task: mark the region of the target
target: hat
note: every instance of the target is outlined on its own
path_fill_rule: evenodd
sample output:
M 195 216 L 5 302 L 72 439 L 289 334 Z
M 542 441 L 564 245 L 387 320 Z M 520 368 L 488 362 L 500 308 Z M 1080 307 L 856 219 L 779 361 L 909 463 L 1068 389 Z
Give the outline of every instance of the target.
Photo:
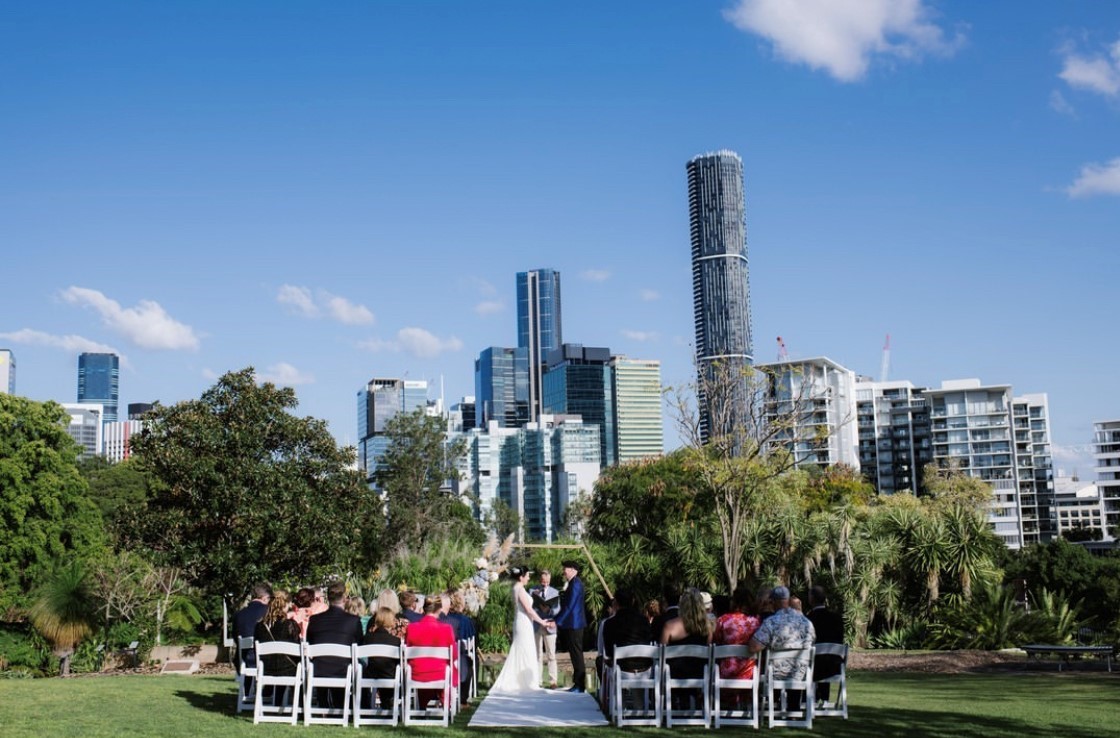
M 527 574 L 533 573 L 530 570 L 524 567 L 510 567 L 509 572 L 513 578 L 519 578 Z
M 790 598 L 790 590 L 784 586 L 777 586 L 772 590 L 771 599 L 776 600 L 786 600 Z
M 700 594 L 703 604 L 706 609 L 711 610 L 713 603 L 712 595 L 708 592 L 702 591 Z
M 564 560 L 561 564 L 563 568 L 569 568 L 574 569 L 578 574 L 582 569 L 582 565 L 578 561 L 572 560 Z

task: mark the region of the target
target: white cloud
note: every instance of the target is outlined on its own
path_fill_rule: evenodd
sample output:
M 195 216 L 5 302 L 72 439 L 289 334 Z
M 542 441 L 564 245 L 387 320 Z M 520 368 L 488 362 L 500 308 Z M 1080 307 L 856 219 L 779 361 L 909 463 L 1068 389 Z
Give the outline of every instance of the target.
M 477 314 L 484 316 L 491 315 L 502 312 L 505 307 L 503 302 L 499 301 L 482 301 L 475 305 L 474 310 Z
M 324 290 L 317 290 L 315 295 L 308 287 L 284 284 L 279 288 L 276 299 L 279 303 L 291 306 L 294 312 L 308 318 L 317 318 L 327 316 L 346 325 L 367 325 L 375 322 L 375 316 L 366 306 L 352 302 L 346 298 L 332 294 Z
M 198 350 L 199 338 L 191 327 L 172 319 L 157 302 L 142 299 L 135 307 L 122 308 L 120 304 L 96 290 L 72 286 L 61 292 L 61 298 L 70 303 L 92 308 L 100 315 L 103 323 L 108 327 L 141 348 L 164 350 Z
M 339 322 L 349 325 L 367 325 L 374 323 L 374 314 L 363 305 L 353 303 L 345 298 L 331 295 L 327 299 L 327 305 L 330 315 Z
M 1065 190 L 1071 198 L 1077 198 L 1095 195 L 1120 195 L 1120 156 L 1104 164 L 1091 163 L 1083 166 L 1076 180 Z
M 73 353 L 116 353 L 124 364 L 124 357 L 113 347 L 76 335 L 57 336 L 43 332 L 25 328 L 14 332 L 0 333 L 0 339 L 19 344 L 43 346 L 60 349 Z
M 220 377 L 219 373 L 205 366 L 200 373 L 203 378 L 209 381 L 216 381 Z
M 463 343 L 457 338 L 441 339 L 424 329 L 415 327 L 405 327 L 398 332 L 398 340 L 402 346 L 404 351 L 419 358 L 433 358 L 441 353 L 462 350 Z
M 1053 90 L 1050 96 L 1049 103 L 1051 109 L 1060 114 L 1074 116 L 1076 112 L 1073 107 L 1058 90 Z
M 260 381 L 272 383 L 281 386 L 294 386 L 314 383 L 315 379 L 313 375 L 301 371 L 289 363 L 279 362 L 268 367 L 265 371 L 259 372 L 257 376 Z
M 313 300 L 309 288 L 285 284 L 280 287 L 276 298 L 279 303 L 292 306 L 296 312 L 306 317 L 318 317 L 320 313 Z
M 654 301 L 659 300 L 661 296 L 659 292 L 655 290 L 651 289 L 642 289 L 640 292 L 640 296 L 643 301 Z
M 1110 97 L 1120 96 L 1120 39 L 1108 48 L 1107 54 L 1098 54 L 1088 57 L 1077 54 L 1071 48 L 1062 51 L 1063 61 L 1062 71 L 1057 75 L 1072 87 L 1094 92 Z
M 374 338 L 359 342 L 358 347 L 375 353 L 386 352 L 405 352 L 417 358 L 434 358 L 442 353 L 458 351 L 464 347 L 461 340 L 455 337 L 441 339 L 425 329 L 416 327 L 406 327 L 397 332 L 396 340 L 389 340 Z
M 587 281 L 600 282 L 606 281 L 609 278 L 611 273 L 607 270 L 602 270 L 590 269 L 582 272 L 581 277 Z
M 629 330 L 624 329 L 620 333 L 627 338 L 635 341 L 644 342 L 653 341 L 657 340 L 659 334 L 657 332 Z
M 823 69 L 840 81 L 851 82 L 863 78 L 874 57 L 916 59 L 928 53 L 949 55 L 963 42 L 960 36 L 947 40 L 942 29 L 929 20 L 930 12 L 922 0 L 737 0 L 735 6 L 724 12 L 725 18 L 739 29 L 762 36 L 773 43 L 777 55 L 791 62 L 805 64 L 815 69 Z

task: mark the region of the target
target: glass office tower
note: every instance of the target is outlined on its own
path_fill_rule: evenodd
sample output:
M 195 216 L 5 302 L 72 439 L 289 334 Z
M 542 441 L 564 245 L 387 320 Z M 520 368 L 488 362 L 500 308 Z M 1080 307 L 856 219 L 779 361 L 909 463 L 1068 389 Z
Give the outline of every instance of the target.
M 530 409 L 530 390 L 529 353 L 527 348 L 489 347 L 482 351 L 475 363 L 475 417 L 477 427 L 486 428 L 490 421 L 496 421 L 499 427 L 506 428 L 522 427 L 529 421 Z
M 118 418 L 119 388 L 119 357 L 112 353 L 81 353 L 78 358 L 78 378 L 77 403 L 96 404 L 103 405 L 102 423 L 116 422 Z
M 751 365 L 753 357 L 749 295 L 744 193 L 742 160 L 735 152 L 723 150 L 694 157 L 687 165 L 694 306 L 695 347 L 699 372 L 717 361 L 725 366 Z M 701 432 L 705 439 L 712 432 L 728 432 L 731 430 L 709 428 L 709 414 L 705 399 L 700 397 Z M 746 383 L 744 379 L 742 402 L 746 401 Z
M 548 355 L 562 345 L 560 273 L 550 268 L 517 273 L 517 299 L 518 347 L 528 349 L 530 406 L 530 420 L 535 420 L 542 413 L 543 376 Z

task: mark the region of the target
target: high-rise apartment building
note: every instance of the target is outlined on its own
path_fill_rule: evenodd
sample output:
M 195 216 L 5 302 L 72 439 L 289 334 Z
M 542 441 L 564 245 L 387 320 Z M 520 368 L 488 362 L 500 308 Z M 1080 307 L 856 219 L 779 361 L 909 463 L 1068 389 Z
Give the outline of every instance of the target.
M 410 413 L 422 409 L 426 411 L 428 403 L 428 382 L 420 380 L 382 379 L 374 378 L 357 394 L 358 444 L 358 465 L 365 472 L 368 482 L 373 483 L 379 461 L 389 446 L 385 432 L 388 422 L 400 412 Z
M 118 420 L 119 384 L 119 357 L 112 353 L 81 353 L 78 358 L 77 402 L 85 404 L 94 403 L 103 405 L 102 422 L 114 422 Z
M 766 422 L 773 427 L 783 427 L 769 439 L 772 446 L 785 448 L 792 453 L 794 462 L 799 466 L 815 465 L 822 468 L 840 463 L 860 470 L 856 413 L 855 373 L 824 356 L 801 360 L 792 360 L 758 365 L 767 378 L 765 406 Z
M 1057 535 L 1057 522 L 1054 507 L 1054 486 L 1049 428 L 1048 398 L 1045 393 L 1016 396 L 1012 401 L 1012 414 L 1017 482 L 1019 486 L 1019 501 L 1024 545 L 1049 541 Z
M 1120 419 L 1094 422 L 1094 436 L 1093 449 L 1096 462 L 1097 486 L 1104 504 L 1105 528 L 1112 537 L 1116 538 L 1120 532 Z
M 102 453 L 107 460 L 117 463 L 131 457 L 131 440 L 143 431 L 143 421 L 136 419 L 105 423 L 103 428 L 102 445 Z
M 507 428 L 521 427 L 529 422 L 531 413 L 530 392 L 530 371 L 529 352 L 527 348 L 489 347 L 482 351 L 475 363 L 475 426 L 485 428 L 492 421 L 496 421 L 500 427 Z
M 584 425 L 597 425 L 600 430 L 600 460 L 605 467 L 617 464 L 616 449 L 614 388 L 611 375 L 611 357 L 609 348 L 584 347 L 578 344 L 565 344 L 547 355 L 547 368 L 543 383 L 543 411 L 550 415 L 580 416 Z
M 663 453 L 664 441 L 660 361 L 631 359 L 624 356 L 614 356 L 611 361 L 615 411 L 614 428 L 615 432 L 614 455 L 616 462 L 620 464 L 644 458 L 659 456 Z
M 528 350 L 529 394 L 529 420 L 535 420 L 542 413 L 543 378 L 548 355 L 563 344 L 561 310 L 560 272 L 550 268 L 517 273 L 517 301 L 518 347 Z
M 699 404 L 701 433 L 705 439 L 712 433 L 726 434 L 731 428 L 711 428 L 712 414 L 708 409 L 704 388 L 711 364 L 718 363 L 737 371 L 723 372 L 723 376 L 738 377 L 738 368 L 750 366 L 753 360 L 742 160 L 735 152 L 723 150 L 693 158 L 687 164 L 696 356 L 700 378 Z M 744 405 L 748 400 L 748 383 L 744 376 L 743 386 L 733 393 L 735 404 Z M 733 425 L 741 422 L 741 414 L 731 413 L 725 423 Z
M 907 491 L 917 494 L 922 488 L 924 466 L 933 460 L 928 402 L 909 381 L 894 381 L 886 382 L 860 381 L 855 385 L 860 468 L 864 475 L 881 495 Z
M 0 349 L 0 393 L 15 394 L 16 364 L 14 353 L 8 349 Z

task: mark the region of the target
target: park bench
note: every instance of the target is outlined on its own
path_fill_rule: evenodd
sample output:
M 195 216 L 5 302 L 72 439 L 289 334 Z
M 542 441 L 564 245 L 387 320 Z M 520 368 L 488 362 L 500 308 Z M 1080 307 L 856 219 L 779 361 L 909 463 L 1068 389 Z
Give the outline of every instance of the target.
M 1064 664 L 1068 664 L 1073 659 L 1079 659 L 1086 656 L 1092 656 L 1106 659 L 1108 671 L 1111 672 L 1111 658 L 1114 648 L 1113 646 L 1106 646 L 1084 645 L 1072 646 L 1037 644 L 1029 644 L 1021 647 L 1027 656 L 1035 660 L 1041 660 L 1045 657 L 1052 656 L 1058 658 L 1058 668 L 1060 672 Z

